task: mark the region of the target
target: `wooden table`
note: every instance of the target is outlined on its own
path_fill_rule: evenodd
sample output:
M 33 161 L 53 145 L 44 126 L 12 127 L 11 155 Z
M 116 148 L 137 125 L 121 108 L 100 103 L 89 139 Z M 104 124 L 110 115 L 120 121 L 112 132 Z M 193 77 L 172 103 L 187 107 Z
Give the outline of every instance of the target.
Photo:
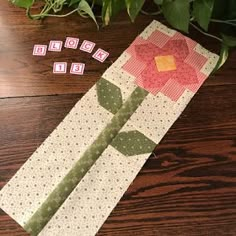
M 236 81 L 235 77 L 236 69 L 236 55 L 234 51 L 224 66 L 207 80 L 190 104 L 159 145 L 155 148 L 155 155 L 151 157 L 97 235 L 103 236 L 156 235 L 186 235 L 190 236 L 197 235 L 236 235 Z M 154 17 L 141 15 L 137 19 L 136 24 L 131 24 L 124 13 L 115 19 L 110 27 L 102 28 L 98 32 L 92 20 L 81 18 L 75 15 L 64 19 L 49 18 L 42 22 L 38 21 L 31 21 L 26 18 L 23 10 L 13 7 L 6 1 L 1 1 L 0 7 L 0 177 L 1 188 L 8 181 L 35 150 L 60 122 L 73 106 L 90 87 L 98 80 L 100 76 Z M 110 58 L 104 65 L 92 59 L 89 54 L 81 53 L 77 50 L 63 49 L 63 53 L 52 53 L 44 57 L 32 57 L 32 50 L 34 43 L 47 44 L 52 39 L 64 40 L 66 36 L 73 36 L 94 41 L 100 47 L 110 52 Z M 64 60 L 70 63 L 78 61 L 86 63 L 86 74 L 80 78 L 69 74 L 57 76 L 52 74 L 52 62 Z M 21 236 L 28 234 L 1 210 L 0 217 L 0 235 Z M 218 52 L 219 48 L 218 42 L 191 30 L 191 37 L 212 51 Z

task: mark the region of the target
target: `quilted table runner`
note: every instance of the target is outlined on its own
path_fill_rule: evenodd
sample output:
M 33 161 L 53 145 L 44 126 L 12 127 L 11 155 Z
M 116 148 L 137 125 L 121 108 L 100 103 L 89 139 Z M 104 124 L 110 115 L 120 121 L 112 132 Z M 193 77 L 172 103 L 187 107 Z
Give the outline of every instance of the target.
M 105 72 L 102 77 L 76 105 L 59 125 L 33 154 L 1 191 L 0 196 L 1 208 L 25 229 L 30 235 L 51 236 L 94 236 L 117 204 L 148 158 L 153 150 L 185 108 L 191 99 L 214 68 L 219 57 L 205 49 L 196 42 L 174 30 L 168 28 L 157 21 L 153 21 Z

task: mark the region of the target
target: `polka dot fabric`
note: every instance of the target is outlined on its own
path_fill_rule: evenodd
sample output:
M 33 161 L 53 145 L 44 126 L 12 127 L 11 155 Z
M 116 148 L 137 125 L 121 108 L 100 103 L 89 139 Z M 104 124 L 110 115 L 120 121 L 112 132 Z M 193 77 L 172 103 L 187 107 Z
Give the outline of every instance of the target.
M 177 102 L 172 101 L 171 99 L 161 93 L 159 93 L 155 96 L 149 93 L 148 95 L 130 119 L 130 120 L 134 127 L 145 135 L 150 139 L 157 143 L 159 143 L 162 138 L 182 112 L 193 96 L 194 94 L 190 91 L 186 90 L 183 95 L 179 98 Z
M 158 29 L 159 31 L 165 35 L 170 37 L 174 36 L 174 34 L 178 31 L 169 28 L 159 22 L 154 20 L 154 21 L 150 23 L 150 24 L 139 36 L 146 40 L 147 39 L 152 35 L 152 33 Z
M 75 189 L 50 221 L 44 228 L 39 235 L 42 236 L 57 236 L 62 235 L 79 236 L 77 235 L 86 236 L 94 236 L 125 192 L 145 162 L 149 155 L 150 154 L 140 155 L 130 158 L 123 155 L 111 146 L 109 146 Z
M 112 114 L 99 105 L 97 98 L 96 90 L 94 85 L 90 90 L 75 106 L 61 123 L 29 159 L 23 166 L 1 191 L 0 196 L 1 208 L 5 211 L 22 226 L 23 226 L 33 214 L 47 198 L 49 194 L 58 184 L 64 177 L 72 167 L 80 158 L 87 146 L 90 145 L 112 117 Z
M 192 88 L 187 88 L 179 93 L 174 94 L 175 88 L 172 83 L 166 83 L 165 89 L 154 95 L 141 88 L 135 83 L 137 76 L 143 69 L 142 64 L 138 65 L 135 71 L 126 64 L 132 59 L 130 54 L 133 49 L 129 47 L 113 64 L 103 75 L 101 81 L 105 83 L 106 89 L 95 85 L 75 106 L 62 122 L 36 151 L 2 190 L 0 194 L 0 206 L 6 212 L 22 226 L 27 229 L 26 225 L 32 220 L 41 207 L 49 199 L 51 204 L 58 199 L 50 199 L 51 195 L 64 180 L 70 171 L 77 167 L 81 160 L 87 162 L 94 160 L 93 164 L 69 193 L 43 227 L 36 232 L 32 231 L 30 235 L 53 236 L 78 236 L 94 236 L 119 201 L 146 161 L 151 153 L 150 149 L 158 144 L 168 130 L 185 108 L 194 95 Z M 147 38 L 155 45 L 165 45 L 169 37 L 177 35 L 175 31 L 168 28 L 157 21 L 153 21 L 135 40 L 135 44 L 142 44 Z M 199 64 L 198 71 L 208 76 L 217 62 L 217 56 L 198 45 L 193 45 L 186 38 L 189 49 L 193 50 L 207 58 L 207 63 Z M 126 145 L 121 145 L 123 137 L 139 150 L 126 151 Z M 105 101 L 103 96 L 112 96 L 112 102 Z M 176 100 L 165 95 L 171 92 L 176 96 Z M 188 57 L 188 62 L 193 64 L 193 57 Z M 86 159 L 86 152 L 90 155 L 89 160 Z M 51 212 L 50 205 L 46 210 Z M 120 137 L 119 143 L 115 138 Z M 133 139 L 138 138 L 137 144 Z M 35 223 L 42 219 L 36 219 Z M 158 34 L 154 33 L 158 29 Z M 116 107 L 112 107 L 115 102 Z M 143 148 L 144 143 L 147 147 Z
M 104 152 L 95 164 L 83 179 L 51 220 L 41 232 L 40 236 L 46 236 L 63 235 L 63 232 L 67 232 L 71 236 L 82 235 L 91 236 L 95 235 L 104 222 L 123 195 L 149 157 L 151 152 L 145 154 L 132 156 L 126 156 L 119 152 L 112 146 L 110 145 Z M 120 132 L 138 131 L 154 141 L 158 144 L 164 135 L 186 106 L 193 95 L 191 92 L 187 92 L 179 99 L 178 103 L 173 102 L 167 97 L 161 94 L 156 97 L 151 94 L 148 95 L 127 123 L 123 127 Z M 145 122 L 146 126 L 143 125 Z

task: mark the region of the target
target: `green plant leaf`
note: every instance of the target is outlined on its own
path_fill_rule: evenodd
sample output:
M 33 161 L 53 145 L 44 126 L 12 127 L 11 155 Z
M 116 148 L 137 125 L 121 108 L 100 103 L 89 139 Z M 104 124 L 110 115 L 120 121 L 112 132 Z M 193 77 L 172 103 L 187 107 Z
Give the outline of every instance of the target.
M 119 133 L 112 142 L 111 145 L 120 152 L 126 156 L 141 155 L 139 154 L 151 153 L 154 149 L 156 145 L 153 141 L 148 138 L 142 133 L 138 131 L 134 130 L 135 131 L 121 132 Z
M 115 85 L 107 80 L 106 80 L 102 78 L 96 83 L 96 87 L 98 99 L 99 104 L 107 110 L 114 114 L 121 108 L 123 102 L 122 101 L 122 96 L 120 88 Z
M 82 0 L 71 0 L 69 4 L 69 7 L 80 2 Z
M 224 1 L 222 4 L 222 0 L 215 0 L 214 7 L 212 15 L 213 20 L 214 19 L 223 20 L 223 21 L 227 20 L 231 20 L 236 19 L 236 1 L 234 0 L 230 0 Z M 228 24 L 222 23 L 224 24 L 218 24 L 218 31 L 219 31 L 225 34 L 233 36 L 236 35 L 236 27 Z
M 221 49 L 220 56 L 218 61 L 213 71 L 213 73 L 219 69 L 226 61 L 229 55 L 229 47 L 227 45 L 223 44 L 222 43 Z
M 222 33 L 223 43 L 229 47 L 236 47 L 236 37 L 230 36 L 223 34 Z
M 125 8 L 125 0 L 103 0 L 102 13 L 102 18 L 104 25 L 108 25 L 110 22 L 112 17 L 116 16 L 121 10 Z
M 127 9 L 127 11 L 130 17 L 132 22 L 134 22 L 135 19 L 142 8 L 145 1 L 146 0 L 134 0 L 136 1 L 130 0 L 125 0 Z
M 28 9 L 29 8 L 33 5 L 34 1 L 35 0 L 11 0 L 12 3 L 17 6 L 20 7 Z
M 158 5 L 162 5 L 163 4 L 163 0 L 154 0 L 154 3 Z
M 236 17 L 236 1 L 234 0 L 227 0 L 227 3 L 223 3 L 228 5 L 227 11 L 228 9 L 226 16 L 225 14 L 225 18 L 230 19 L 235 19 Z
M 112 0 L 105 0 L 103 1 L 102 14 L 102 18 L 104 25 L 108 25 L 110 21 L 112 14 Z
M 90 16 L 96 24 L 98 29 L 99 27 L 96 20 L 95 16 L 90 6 L 86 0 L 81 0 L 78 7 L 79 7 L 79 10 L 84 12 Z
M 92 0 L 90 1 L 95 1 L 95 4 L 98 5 L 102 6 L 103 2 L 103 0 Z
M 164 0 L 162 6 L 163 13 L 168 22 L 174 27 L 179 30 L 181 30 L 185 32 L 188 32 L 189 25 L 190 19 L 190 4 L 189 0 L 176 0 L 172 1 L 168 0 Z
M 193 3 L 193 11 L 192 13 L 195 18 L 200 26 L 206 31 L 208 30 L 208 26 L 210 21 L 213 9 L 215 0 L 195 0 Z
M 223 5 L 222 2 L 222 0 L 215 0 L 214 3 L 214 5 L 212 13 L 212 17 L 216 19 L 220 19 L 224 18 L 227 14 L 227 10 L 229 3 L 229 1 L 225 1 Z
M 125 0 L 112 0 L 112 17 L 117 15 L 120 11 L 126 8 L 126 5 Z

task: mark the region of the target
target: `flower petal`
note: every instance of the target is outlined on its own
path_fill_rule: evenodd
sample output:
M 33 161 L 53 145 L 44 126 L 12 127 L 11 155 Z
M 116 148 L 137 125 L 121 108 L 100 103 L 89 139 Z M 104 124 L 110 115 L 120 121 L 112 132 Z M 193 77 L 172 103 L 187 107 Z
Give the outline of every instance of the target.
M 198 79 L 195 69 L 190 66 L 187 64 L 183 62 L 179 62 L 179 61 L 175 64 L 177 64 L 177 69 L 174 74 L 173 72 L 172 78 L 178 82 L 183 85 L 195 84 L 199 82 Z
M 153 60 L 154 57 L 159 54 L 162 50 L 153 44 L 151 43 L 146 43 L 148 44 L 135 45 L 135 48 L 137 59 L 146 63 L 147 63 Z
M 163 47 L 163 51 L 168 51 L 168 54 L 171 55 L 175 56 L 179 60 L 183 60 L 188 56 L 189 52 L 189 50 L 186 42 L 184 38 L 183 40 L 171 40 Z
M 160 88 L 165 85 L 165 84 L 169 79 L 170 77 L 168 76 L 172 73 L 168 72 L 158 72 L 156 66 L 154 59 L 143 71 L 141 74 L 143 82 L 143 85 L 147 88 Z

